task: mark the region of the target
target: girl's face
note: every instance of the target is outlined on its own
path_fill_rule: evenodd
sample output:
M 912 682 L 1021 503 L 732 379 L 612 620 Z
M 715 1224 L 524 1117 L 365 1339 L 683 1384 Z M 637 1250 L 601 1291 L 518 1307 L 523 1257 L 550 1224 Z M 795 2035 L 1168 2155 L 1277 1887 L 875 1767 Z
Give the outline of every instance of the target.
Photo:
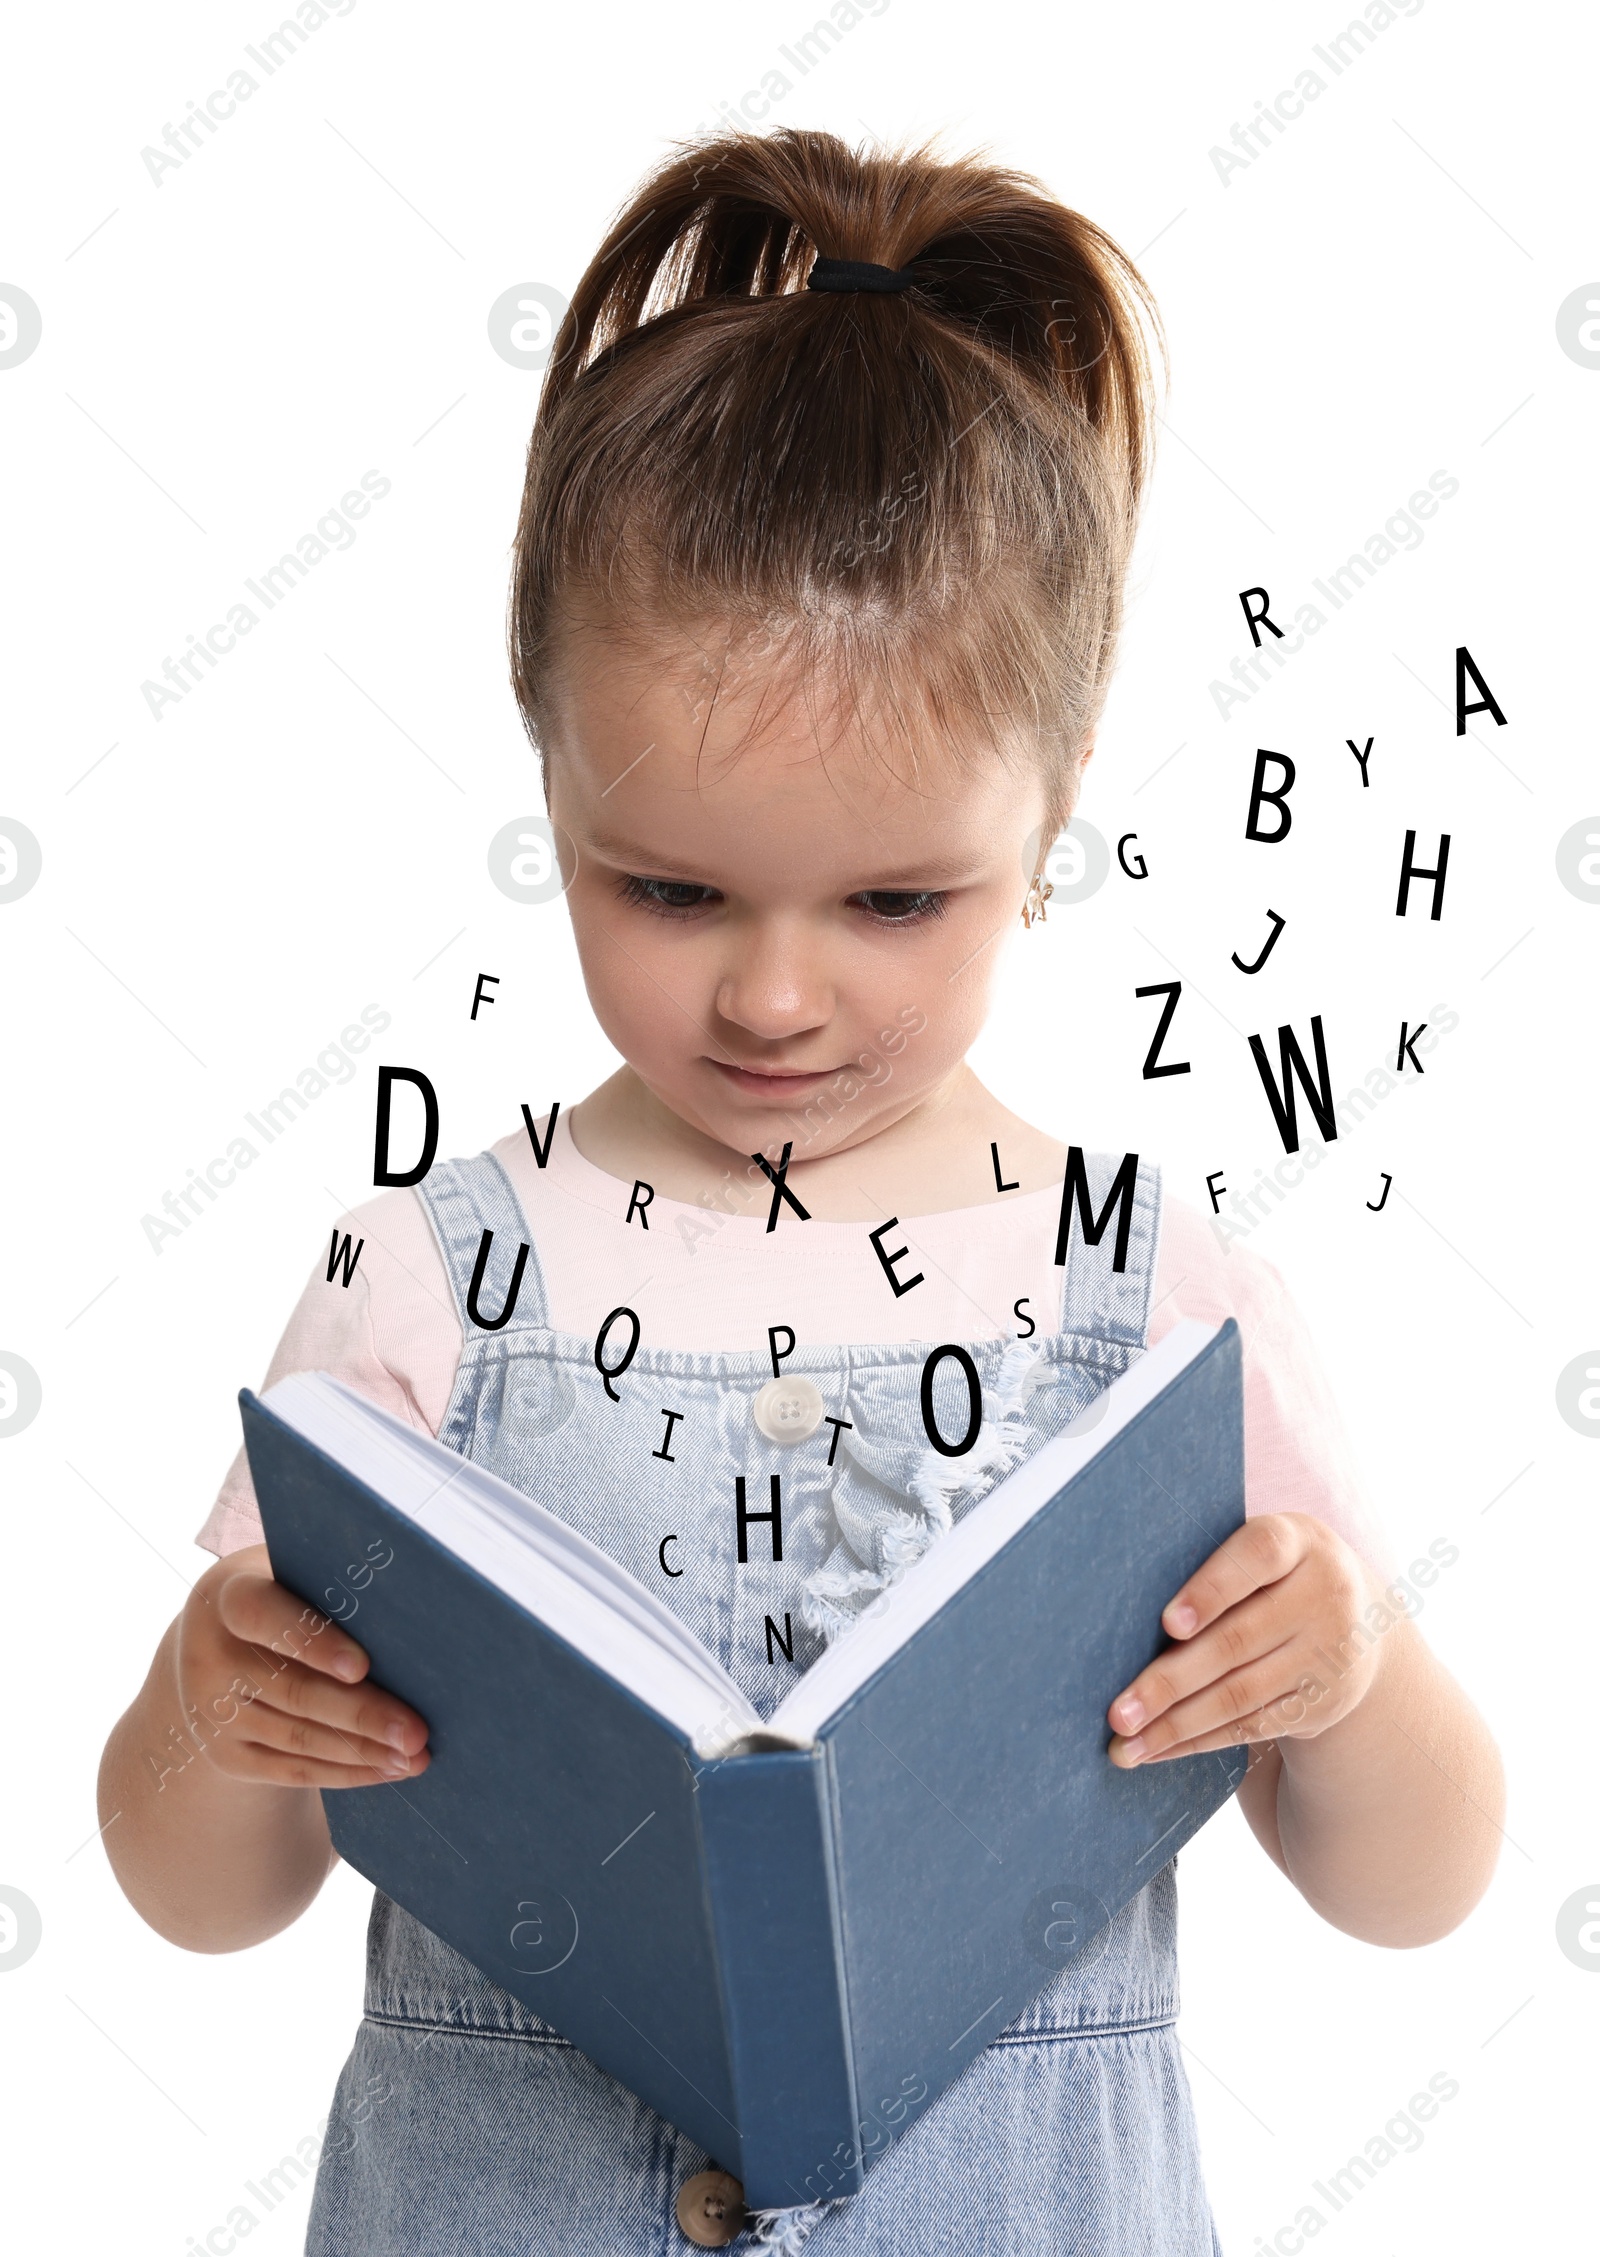
M 903 782 L 856 729 L 832 737 L 822 752 L 804 700 L 778 700 L 762 681 L 697 696 L 661 666 L 597 653 L 587 638 L 567 667 L 549 764 L 551 818 L 576 864 L 566 896 L 589 996 L 606 1035 L 645 1085 L 672 1113 L 733 1152 L 778 1154 L 792 1140 L 796 1162 L 840 1151 L 880 1132 L 950 1082 L 984 1020 L 991 972 L 1027 891 L 1027 844 L 1044 819 L 1044 790 L 1033 763 L 1005 763 L 986 745 L 922 748 L 920 777 Z

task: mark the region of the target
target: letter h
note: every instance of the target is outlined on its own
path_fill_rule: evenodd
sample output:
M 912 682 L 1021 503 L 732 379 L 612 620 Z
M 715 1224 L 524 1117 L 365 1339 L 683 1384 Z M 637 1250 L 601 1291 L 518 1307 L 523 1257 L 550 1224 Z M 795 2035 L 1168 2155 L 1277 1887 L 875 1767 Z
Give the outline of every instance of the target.
M 759 1523 L 768 1523 L 771 1527 L 772 1557 L 774 1562 L 782 1562 L 781 1492 L 779 1475 L 773 1473 L 770 1478 L 771 1509 L 762 1513 L 752 1513 L 747 1510 L 745 1476 L 736 1476 L 737 1558 L 739 1564 L 748 1564 L 748 1528 Z

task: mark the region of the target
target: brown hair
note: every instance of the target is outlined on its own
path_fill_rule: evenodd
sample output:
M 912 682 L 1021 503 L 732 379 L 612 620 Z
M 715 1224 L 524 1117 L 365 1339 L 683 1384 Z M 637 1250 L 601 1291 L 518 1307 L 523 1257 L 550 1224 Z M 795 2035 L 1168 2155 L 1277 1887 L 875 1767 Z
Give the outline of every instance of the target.
M 1152 447 L 1153 385 L 1144 322 L 1161 338 L 1152 299 L 1133 263 L 1102 230 L 1025 176 L 969 158 L 943 163 L 928 150 L 857 152 L 829 133 L 786 129 L 686 143 L 641 184 L 584 274 L 555 340 L 531 441 L 516 544 L 509 621 L 513 684 L 530 737 L 545 748 L 563 638 L 597 607 L 609 633 L 749 633 L 816 681 L 820 664 L 854 711 L 865 702 L 907 730 L 980 721 L 999 743 L 1020 733 L 1045 762 L 1051 808 L 1064 813 L 1109 683 L 1127 568 Z M 910 268 L 914 284 L 901 292 L 836 294 L 804 288 L 815 256 Z

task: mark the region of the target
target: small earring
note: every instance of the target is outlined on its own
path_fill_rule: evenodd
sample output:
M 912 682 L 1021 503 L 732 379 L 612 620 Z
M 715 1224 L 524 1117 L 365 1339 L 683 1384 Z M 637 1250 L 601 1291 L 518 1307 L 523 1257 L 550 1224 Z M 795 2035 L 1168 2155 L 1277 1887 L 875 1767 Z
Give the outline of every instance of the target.
M 1035 875 L 1031 883 L 1021 911 L 1022 920 L 1026 929 L 1030 929 L 1035 919 L 1041 922 L 1046 921 L 1045 903 L 1053 894 L 1053 885 L 1045 879 L 1042 867 Z

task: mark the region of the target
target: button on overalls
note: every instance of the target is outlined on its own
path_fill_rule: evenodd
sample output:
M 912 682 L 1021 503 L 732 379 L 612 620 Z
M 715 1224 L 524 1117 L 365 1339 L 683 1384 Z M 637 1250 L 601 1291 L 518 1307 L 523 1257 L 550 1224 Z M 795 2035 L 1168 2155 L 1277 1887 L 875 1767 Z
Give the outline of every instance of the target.
M 972 1451 L 955 1461 L 930 1449 L 919 1393 L 929 1342 L 796 1348 L 775 1391 L 767 1355 L 639 1348 L 609 1399 L 590 1339 L 550 1330 L 536 1247 L 509 1323 L 489 1332 L 466 1313 L 483 1231 L 495 1238 L 478 1306 L 497 1313 L 528 1226 L 506 1173 L 489 1153 L 435 1166 L 419 1188 L 448 1269 L 466 1341 L 438 1439 L 566 1518 L 675 1610 L 766 1718 L 835 1635 L 939 1535 L 1136 1360 L 1144 1347 L 1160 1222 L 1159 1174 L 1141 1165 L 1123 1271 L 1112 1270 L 1114 1228 L 1092 1247 L 1075 1227 L 1065 1267 L 1060 1330 L 1031 1340 L 966 1342 L 982 1383 L 984 1421 Z M 307 2257 L 684 2257 L 678 2206 L 722 2189 L 723 2159 L 710 2156 L 379 1891 L 370 1918 L 365 2015 L 333 2101 L 309 2224 Z M 1175 1880 L 1170 1865 L 1120 1911 L 1089 1964 L 1069 1965 L 875 2164 L 854 2197 L 748 2220 L 714 2199 L 695 2236 L 855 2257 L 1208 2257 L 1217 2252 L 1176 2033 Z M 773 1472 L 782 1475 L 782 1561 L 750 1522 L 745 1564 L 738 1563 L 734 1480 L 764 1504 Z M 966 1431 L 971 1399 L 958 1360 L 946 1357 L 934 1385 L 935 1414 L 944 1435 Z M 1118 1158 L 1086 1156 L 1093 1213 L 1102 1214 Z M 619 1321 L 606 1348 L 616 1364 L 631 1330 Z

